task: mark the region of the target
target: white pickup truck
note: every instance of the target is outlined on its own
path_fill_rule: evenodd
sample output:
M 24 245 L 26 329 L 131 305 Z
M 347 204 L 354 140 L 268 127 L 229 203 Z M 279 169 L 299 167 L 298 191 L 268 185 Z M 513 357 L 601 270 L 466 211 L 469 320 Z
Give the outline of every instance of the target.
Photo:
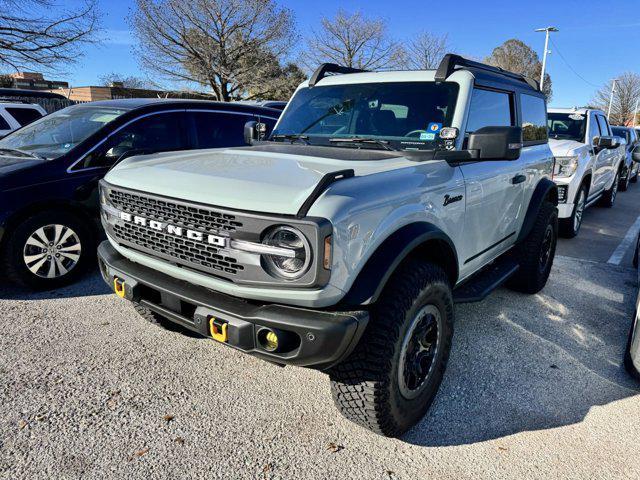
M 554 172 L 554 180 L 558 186 L 558 205 L 560 224 L 560 234 L 567 238 L 575 237 L 579 231 L 585 209 L 600 200 L 603 206 L 613 207 L 617 193 L 621 171 L 625 154 L 625 140 L 613 135 L 605 114 L 600 110 L 584 108 L 556 108 L 548 110 L 549 144 L 556 160 Z

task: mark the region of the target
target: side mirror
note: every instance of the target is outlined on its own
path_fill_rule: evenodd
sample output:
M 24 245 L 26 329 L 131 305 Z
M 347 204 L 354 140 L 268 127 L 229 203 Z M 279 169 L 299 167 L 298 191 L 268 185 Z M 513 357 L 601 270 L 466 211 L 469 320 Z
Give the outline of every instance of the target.
M 256 121 L 250 121 L 245 123 L 244 130 L 244 140 L 246 144 L 251 145 L 256 141 L 262 140 L 266 137 L 267 133 L 267 125 Z
M 523 146 L 522 141 L 522 131 L 521 127 L 483 127 L 468 136 L 468 149 L 478 151 L 477 159 L 482 160 L 515 160 L 519 158 Z
M 636 146 L 632 151 L 632 160 L 635 162 L 640 163 L 640 146 Z
M 593 139 L 594 146 L 597 150 L 610 149 L 614 149 L 620 146 L 620 137 L 608 136 L 598 136 Z

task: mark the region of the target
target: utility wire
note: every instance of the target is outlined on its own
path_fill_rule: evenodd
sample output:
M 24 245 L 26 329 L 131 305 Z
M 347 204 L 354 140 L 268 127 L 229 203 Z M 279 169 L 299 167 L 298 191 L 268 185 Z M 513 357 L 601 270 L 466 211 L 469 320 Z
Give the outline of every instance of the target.
M 600 88 L 600 85 L 593 84 L 593 83 L 587 80 L 581 75 L 573 68 L 562 54 L 555 43 L 550 36 L 550 41 L 555 50 L 568 68 L 578 77 L 586 83 L 591 86 L 595 88 Z

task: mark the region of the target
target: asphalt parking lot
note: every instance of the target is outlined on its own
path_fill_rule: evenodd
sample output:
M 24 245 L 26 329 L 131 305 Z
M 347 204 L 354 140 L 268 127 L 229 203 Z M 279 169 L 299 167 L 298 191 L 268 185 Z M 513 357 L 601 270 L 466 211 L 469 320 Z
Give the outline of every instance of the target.
M 140 321 L 131 306 L 109 293 L 96 272 L 86 277 L 81 283 L 56 292 L 32 294 L 4 285 L 0 286 L 0 478 L 310 478 L 406 479 L 417 478 L 594 478 L 637 478 L 640 470 L 640 384 L 632 381 L 620 366 L 636 294 L 635 273 L 631 268 L 629 248 L 609 262 L 640 214 L 640 185 L 632 185 L 612 211 L 594 207 L 586 213 L 583 231 L 577 239 L 561 241 L 550 281 L 539 295 L 527 296 L 500 289 L 483 303 L 457 306 L 453 348 L 444 383 L 428 416 L 403 439 L 385 439 L 345 421 L 333 407 L 327 378 L 319 372 L 270 365 L 210 341 L 166 331 Z

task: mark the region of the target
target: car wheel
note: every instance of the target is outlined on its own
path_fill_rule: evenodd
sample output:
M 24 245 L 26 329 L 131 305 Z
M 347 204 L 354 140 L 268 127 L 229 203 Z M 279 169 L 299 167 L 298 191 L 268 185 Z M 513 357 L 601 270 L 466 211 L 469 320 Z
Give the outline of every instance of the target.
M 94 234 L 85 220 L 72 213 L 63 211 L 48 211 L 35 214 L 27 218 L 15 227 L 5 243 L 2 254 L 2 263 L 9 279 L 23 286 L 34 289 L 54 289 L 75 281 L 96 259 L 96 242 Z
M 634 162 L 634 168 L 633 166 L 634 174 L 630 181 L 633 183 L 637 183 L 638 181 L 639 169 L 637 165 L 638 164 Z
M 627 191 L 630 182 L 631 176 L 631 172 L 629 168 L 628 169 L 627 167 L 625 175 L 620 178 L 619 183 L 619 190 L 622 191 Z
M 565 238 L 574 238 L 579 232 L 582 222 L 587 200 L 587 190 L 585 185 L 582 185 L 579 190 L 577 195 L 573 212 L 571 217 L 559 220 L 560 234 Z
M 631 375 L 638 380 L 640 380 L 640 373 L 634 364 L 633 359 L 631 356 L 631 347 L 633 339 L 634 333 L 636 331 L 637 325 L 636 326 L 638 316 L 636 311 L 634 315 L 634 320 L 633 320 L 631 328 L 629 332 L 627 344 L 625 350 L 623 364 L 627 372 Z
M 546 284 L 554 260 L 557 241 L 558 223 L 557 208 L 551 203 L 546 201 L 542 204 L 535 223 L 531 231 L 524 241 L 515 247 L 514 252 L 515 257 L 520 267 L 508 282 L 508 286 L 517 291 L 532 294 L 539 292 Z
M 133 302 L 134 309 L 142 318 L 152 324 L 169 331 L 184 334 L 185 336 L 198 338 L 200 335 L 171 321 L 165 317 L 136 302 Z
M 401 435 L 418 422 L 426 413 L 435 397 L 442 379 L 450 351 L 453 332 L 453 305 L 451 289 L 446 274 L 438 266 L 416 259 L 401 266 L 388 283 L 381 297 L 371 310 L 369 324 L 355 349 L 347 359 L 330 370 L 332 396 L 337 407 L 346 418 L 379 434 L 394 437 Z
M 604 193 L 601 202 L 602 206 L 607 207 L 605 208 L 610 208 L 614 206 L 618 191 L 620 174 L 619 170 L 616 175 L 613 183 L 611 189 L 610 189 Z

